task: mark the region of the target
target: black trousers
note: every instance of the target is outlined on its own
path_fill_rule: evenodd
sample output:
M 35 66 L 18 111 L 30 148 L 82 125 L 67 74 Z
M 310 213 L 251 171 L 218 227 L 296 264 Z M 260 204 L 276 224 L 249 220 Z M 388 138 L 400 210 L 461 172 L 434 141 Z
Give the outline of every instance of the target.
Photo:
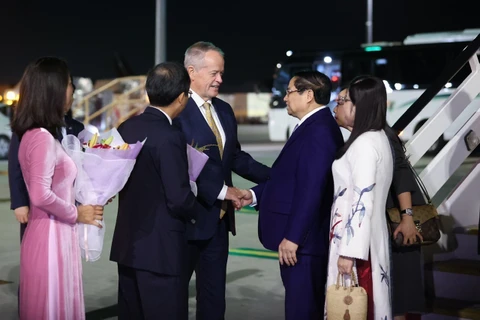
M 119 279 L 118 304 L 119 320 L 155 319 L 188 320 L 188 288 L 183 280 L 181 276 L 176 276 L 164 275 L 128 267 L 118 264 L 118 271 Z
M 196 311 L 196 320 L 224 320 L 226 305 L 225 299 L 226 281 L 226 269 L 228 256 L 229 238 L 225 219 L 219 220 L 217 229 L 213 237 L 207 240 L 189 241 L 189 268 L 187 276 L 188 280 L 190 279 L 194 270 L 196 274 L 196 298 L 197 302 Z
M 22 242 L 23 238 L 27 225 L 27 223 L 22 223 L 24 224 L 20 224 L 20 243 Z M 20 314 L 20 302 L 19 298 L 20 292 L 20 286 L 18 286 L 17 299 L 18 300 L 17 302 L 18 314 Z
M 27 226 L 27 223 L 23 223 L 21 224 L 20 225 L 20 243 L 21 243 Z

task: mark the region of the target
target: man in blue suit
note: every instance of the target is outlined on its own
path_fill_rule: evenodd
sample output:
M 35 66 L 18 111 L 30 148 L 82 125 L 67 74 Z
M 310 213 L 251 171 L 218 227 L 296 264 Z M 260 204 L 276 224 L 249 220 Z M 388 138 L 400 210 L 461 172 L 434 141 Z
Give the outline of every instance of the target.
M 186 320 L 188 316 L 188 285 L 184 280 L 183 273 L 188 261 L 188 249 L 186 233 L 187 226 L 195 225 L 201 209 L 191 191 L 188 172 L 187 143 L 181 131 L 172 125 L 172 121 L 184 109 L 188 99 L 190 84 L 190 79 L 184 67 L 180 63 L 165 62 L 154 67 L 147 76 L 146 89 L 151 105 L 141 114 L 129 119 L 120 125 L 118 130 L 126 142 L 133 143 L 147 139 L 138 157 L 134 168 L 124 188 L 119 194 L 118 214 L 113 237 L 110 259 L 118 263 L 119 284 L 118 299 L 119 319 L 179 319 Z
M 296 74 L 290 81 L 285 97 L 288 113 L 300 120 L 272 167 L 269 180 L 244 193 L 243 205 L 249 204 L 256 205 L 259 210 L 259 238 L 264 247 L 279 253 L 280 271 L 285 290 L 285 314 L 287 320 L 306 320 L 323 318 L 329 244 L 328 239 L 330 219 L 330 211 L 333 199 L 333 180 L 331 169 L 337 151 L 343 144 L 342 134 L 327 105 L 330 101 L 331 83 L 327 76 L 317 71 L 304 71 Z
M 208 42 L 197 42 L 186 50 L 184 65 L 190 75 L 192 95 L 185 109 L 174 122 L 183 132 L 188 143 L 207 148 L 204 152 L 208 155 L 209 159 L 197 180 L 198 190 L 198 201 L 206 212 L 196 216 L 202 223 L 191 227 L 187 231 L 190 249 L 190 261 L 185 275 L 187 283 L 195 270 L 196 274 L 197 305 L 196 314 L 197 320 L 217 320 L 224 319 L 225 309 L 226 266 L 228 257 L 229 231 L 235 236 L 235 219 L 232 201 L 239 205 L 239 198 L 240 191 L 232 186 L 232 171 L 256 184 L 267 180 L 270 168 L 256 161 L 248 154 L 242 151 L 237 138 L 237 124 L 231 105 L 217 98 L 219 88 L 223 81 L 224 63 L 224 55 L 221 49 Z
M 13 133 L 9 148 L 8 161 L 8 171 L 11 205 L 11 210 L 14 210 L 15 215 L 20 224 L 20 240 L 22 240 L 28 221 L 29 207 L 29 196 L 23 177 L 18 157 L 18 153 L 20 142 L 17 135 Z M 65 129 L 59 132 L 58 138 L 60 142 L 64 134 L 72 134 L 76 136 L 84 129 L 84 124 L 74 119 L 73 120 L 71 109 L 70 109 L 73 102 L 73 92 L 76 90 L 71 77 L 72 93 L 72 97 L 66 101 Z

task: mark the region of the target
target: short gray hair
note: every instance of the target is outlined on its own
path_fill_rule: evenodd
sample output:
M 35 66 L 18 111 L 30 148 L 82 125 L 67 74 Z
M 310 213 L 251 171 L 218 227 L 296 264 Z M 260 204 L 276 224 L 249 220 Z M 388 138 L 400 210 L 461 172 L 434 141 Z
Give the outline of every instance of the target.
M 211 51 L 215 51 L 219 53 L 224 58 L 224 52 L 220 48 L 216 46 L 211 42 L 199 41 L 190 46 L 185 53 L 184 65 L 186 69 L 189 66 L 194 66 L 195 68 L 199 68 L 203 67 L 200 64 L 204 58 L 206 52 Z

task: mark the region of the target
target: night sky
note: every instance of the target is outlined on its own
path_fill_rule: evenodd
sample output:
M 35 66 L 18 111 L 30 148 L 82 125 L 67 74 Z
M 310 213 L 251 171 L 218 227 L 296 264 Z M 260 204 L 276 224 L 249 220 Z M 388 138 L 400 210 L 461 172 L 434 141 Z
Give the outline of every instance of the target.
M 223 91 L 244 89 L 255 82 L 267 88 L 276 64 L 284 58 L 287 49 L 292 51 L 355 48 L 365 41 L 366 0 L 269 1 L 265 0 L 217 1 L 167 0 L 167 60 L 183 61 L 183 55 L 186 47 L 199 40 L 211 41 L 226 52 L 226 66 Z M 0 6 L 1 53 L 0 57 L 0 84 L 14 84 L 18 82 L 27 63 L 42 55 L 56 55 L 66 59 L 74 76 L 83 76 L 98 79 L 113 78 L 117 76 L 114 59 L 115 54 L 120 55 L 134 74 L 145 74 L 154 63 L 155 0 L 98 0 L 74 1 L 46 0 L 40 1 L 2 0 Z M 441 0 L 374 0 L 373 41 L 400 41 L 408 35 L 413 33 L 480 28 L 479 17 L 468 17 L 473 11 L 468 0 L 445 1 Z

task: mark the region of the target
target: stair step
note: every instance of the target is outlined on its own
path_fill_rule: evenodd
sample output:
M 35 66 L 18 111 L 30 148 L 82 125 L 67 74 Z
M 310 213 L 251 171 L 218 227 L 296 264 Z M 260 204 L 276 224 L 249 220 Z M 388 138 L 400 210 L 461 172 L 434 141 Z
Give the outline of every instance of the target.
M 480 260 L 453 259 L 442 261 L 437 261 L 425 265 L 425 278 L 427 291 L 431 296 L 452 299 L 462 300 L 471 302 L 480 300 Z
M 479 234 L 479 230 L 478 225 L 469 225 L 471 226 L 459 227 L 454 228 L 453 232 L 456 233 L 466 234 L 471 235 L 477 235 Z
M 473 227 L 475 228 L 471 228 L 467 230 L 466 229 L 466 234 L 473 235 L 477 235 L 477 236 L 479 235 L 479 231 L 478 227 Z
M 480 277 L 480 261 L 476 260 L 458 259 L 449 259 L 451 260 L 433 262 L 426 266 L 428 268 L 439 271 L 444 272 L 469 275 Z M 480 285 L 480 278 L 479 283 Z
M 480 301 L 474 302 L 458 300 L 454 299 L 438 298 L 434 298 L 433 300 L 428 300 L 427 303 L 429 305 L 428 309 L 433 314 L 428 314 L 422 317 L 422 319 L 439 319 L 439 317 L 434 315 L 443 315 L 453 317 L 455 318 L 480 320 Z
M 450 316 L 441 314 L 429 313 L 421 316 L 421 320 L 471 320 L 471 318 L 465 318 L 457 316 Z M 411 317 L 407 318 L 410 319 L 410 318 Z M 414 319 L 416 318 L 411 318 Z
M 455 258 L 471 260 L 480 260 L 480 256 L 478 253 L 478 235 L 471 233 L 462 233 L 464 234 L 457 233 L 455 235 L 457 247 L 453 253 Z
M 439 243 L 439 244 L 423 247 L 423 251 L 426 262 L 455 259 L 480 260 L 480 255 L 478 251 L 478 225 L 468 226 L 456 227 L 447 234 L 443 235 Z

